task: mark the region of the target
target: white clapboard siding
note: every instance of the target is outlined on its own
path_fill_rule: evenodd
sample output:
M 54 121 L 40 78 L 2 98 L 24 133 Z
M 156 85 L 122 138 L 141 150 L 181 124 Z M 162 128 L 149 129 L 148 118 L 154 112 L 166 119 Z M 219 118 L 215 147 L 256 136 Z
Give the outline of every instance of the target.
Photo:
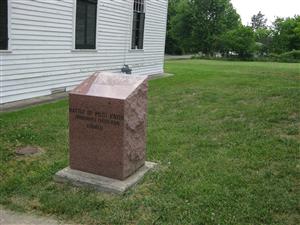
M 98 0 L 98 12 L 96 50 L 92 51 L 74 51 L 74 16 L 75 0 L 9 0 L 9 7 L 10 47 L 9 51 L 0 53 L 1 67 L 0 92 L 0 104 L 51 94 L 52 89 L 65 88 L 69 91 L 94 72 L 107 70 L 118 73 L 124 64 L 128 64 L 133 70 L 133 74 L 142 75 L 158 74 L 163 72 L 164 52 L 167 14 L 167 0 L 145 0 L 146 6 L 146 14 L 144 40 L 144 50 L 131 50 L 131 31 L 133 0 Z

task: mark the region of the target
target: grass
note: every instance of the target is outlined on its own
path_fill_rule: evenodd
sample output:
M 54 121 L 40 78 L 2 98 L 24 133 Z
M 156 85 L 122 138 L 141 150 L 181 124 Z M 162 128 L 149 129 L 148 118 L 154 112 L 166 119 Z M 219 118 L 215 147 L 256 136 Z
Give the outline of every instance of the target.
M 1 154 L 0 175 L 0 204 L 13 210 L 52 215 L 64 220 L 87 224 L 300 224 L 299 202 L 300 194 L 300 160 L 300 64 L 244 62 L 231 62 L 196 60 L 166 61 L 166 71 L 176 75 L 163 79 L 151 80 L 149 86 L 149 102 L 147 156 L 149 160 L 159 162 L 160 169 L 147 175 L 143 182 L 135 189 L 121 196 L 115 196 L 55 183 L 52 178 L 53 174 L 68 165 L 68 127 L 67 120 L 68 105 L 66 100 L 0 115 L 1 124 L 0 147 Z M 43 148 L 46 153 L 34 157 L 24 158 L 15 156 L 14 151 L 18 146 L 34 145 Z

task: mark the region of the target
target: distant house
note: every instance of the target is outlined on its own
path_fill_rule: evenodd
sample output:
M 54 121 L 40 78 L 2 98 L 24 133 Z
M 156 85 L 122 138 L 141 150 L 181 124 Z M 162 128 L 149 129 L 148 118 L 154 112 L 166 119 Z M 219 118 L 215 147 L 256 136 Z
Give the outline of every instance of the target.
M 127 66 L 132 70 L 132 74 L 140 75 L 163 74 L 163 66 L 168 0 L 0 0 L 0 7 L 0 86 L 0 104 L 46 95 L 63 90 L 67 91 L 71 89 L 94 72 L 106 70 L 119 73 L 123 67 L 126 71 Z

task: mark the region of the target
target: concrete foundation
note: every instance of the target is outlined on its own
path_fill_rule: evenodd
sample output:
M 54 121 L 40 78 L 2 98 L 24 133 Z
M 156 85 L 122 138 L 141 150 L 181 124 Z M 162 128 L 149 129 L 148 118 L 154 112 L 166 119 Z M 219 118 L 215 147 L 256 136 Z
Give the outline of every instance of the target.
M 123 181 L 102 176 L 92 174 L 76 170 L 71 169 L 68 167 L 56 173 L 54 177 L 54 181 L 65 183 L 69 183 L 75 186 L 92 188 L 96 190 L 101 192 L 105 192 L 117 194 L 122 194 L 135 185 L 140 181 L 141 181 L 144 176 L 149 170 L 154 168 L 158 164 L 151 162 L 146 162 L 144 166 L 142 167 L 136 172 L 125 180 Z

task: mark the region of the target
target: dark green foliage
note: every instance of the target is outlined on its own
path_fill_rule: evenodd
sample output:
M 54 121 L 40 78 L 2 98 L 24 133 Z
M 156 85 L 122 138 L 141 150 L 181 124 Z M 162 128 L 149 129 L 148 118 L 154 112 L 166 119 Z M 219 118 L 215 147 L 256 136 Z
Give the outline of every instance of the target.
M 291 62 L 300 63 L 300 50 L 292 50 L 294 51 L 287 52 L 280 54 L 275 54 L 273 53 L 268 56 L 275 61 L 287 62 Z
M 285 19 L 281 18 L 277 18 L 275 22 L 274 21 L 273 35 L 273 39 L 271 49 L 272 47 L 272 52 L 278 53 L 282 53 L 294 50 L 300 50 L 300 16 L 296 16 L 293 18 L 287 18 Z
M 284 63 L 257 63 L 192 60 L 172 61 L 166 62 L 166 71 L 176 76 L 149 81 L 148 135 L 147 142 L 147 160 L 159 162 L 159 169 L 148 174 L 140 185 L 122 196 L 114 196 L 53 182 L 53 174 L 68 165 L 68 105 L 66 101 L 38 106 L 16 112 L 0 114 L 0 204 L 15 210 L 54 215 L 60 218 L 70 220 L 70 224 L 185 224 L 229 225 L 270 224 L 300 224 L 299 200 L 300 90 L 299 65 Z M 46 153 L 33 157 L 17 157 L 14 153 L 15 148 L 29 144 L 42 147 Z
M 235 10 L 229 0 L 192 0 L 190 4 L 192 9 L 193 26 L 192 35 L 194 42 L 196 52 L 201 51 L 206 54 L 211 54 L 217 51 L 220 44 L 219 39 L 220 35 L 230 30 L 237 28 L 240 24 L 240 18 Z
M 271 53 L 280 54 L 294 50 L 300 50 L 300 15 L 291 18 L 277 18 L 272 27 L 267 26 L 265 16 L 260 12 L 252 17 L 252 26 L 256 43 L 255 47 L 253 47 L 252 37 L 244 36 L 246 40 L 242 41 L 239 37 L 238 44 L 228 43 L 228 37 L 232 36 L 236 38 L 238 33 L 246 34 L 247 27 L 242 27 L 240 17 L 235 10 L 229 0 L 169 0 L 169 12 L 167 26 L 166 49 L 166 54 L 178 54 L 197 53 L 201 52 L 206 57 L 210 57 L 219 53 L 226 53 L 228 49 L 228 44 L 230 44 L 230 49 L 240 49 L 236 53 L 243 58 L 251 56 L 258 58 L 266 57 Z M 246 41 L 250 41 L 247 45 Z
M 222 36 L 223 48 L 223 52 L 226 52 L 227 57 L 229 54 L 229 52 L 233 52 L 237 53 L 240 58 L 247 58 L 251 57 L 252 53 L 254 52 L 255 46 L 255 40 L 254 33 L 251 27 L 240 26 L 239 28 L 229 31 Z
M 300 50 L 292 50 L 294 51 L 287 52 L 280 55 L 281 58 L 291 59 L 300 60 Z
M 206 54 L 211 54 L 219 50 L 220 42 L 220 35 L 240 25 L 240 18 L 231 4 L 229 0 L 197 0 L 193 1 L 185 0 L 174 0 L 169 3 L 170 7 L 169 11 L 172 15 L 169 15 L 168 24 L 167 38 L 173 42 L 176 41 L 183 53 L 192 53 L 201 51 Z M 167 52 L 172 52 L 169 48 L 171 45 L 167 43 Z
M 181 49 L 182 53 L 189 53 L 194 52 L 193 47 L 192 31 L 193 29 L 193 21 L 190 7 L 190 3 L 186 0 L 179 0 L 175 7 L 175 14 L 170 20 L 170 28 L 171 36 L 175 41 L 176 39 L 177 46 Z
M 259 28 L 257 29 L 256 29 L 254 34 L 255 36 L 255 40 L 257 43 L 257 47 L 256 49 L 259 56 L 265 56 L 269 54 L 270 52 L 270 44 L 271 46 L 273 35 L 272 37 L 272 32 L 270 29 L 266 28 Z
M 168 11 L 167 27 L 166 38 L 166 43 L 165 50 L 166 54 L 177 55 L 178 55 L 182 54 L 182 50 L 178 44 L 178 39 L 173 37 L 172 34 L 171 28 L 172 30 L 171 22 L 171 18 L 172 18 L 176 15 L 177 11 L 176 13 L 177 4 L 178 4 L 180 0 L 169 0 Z

